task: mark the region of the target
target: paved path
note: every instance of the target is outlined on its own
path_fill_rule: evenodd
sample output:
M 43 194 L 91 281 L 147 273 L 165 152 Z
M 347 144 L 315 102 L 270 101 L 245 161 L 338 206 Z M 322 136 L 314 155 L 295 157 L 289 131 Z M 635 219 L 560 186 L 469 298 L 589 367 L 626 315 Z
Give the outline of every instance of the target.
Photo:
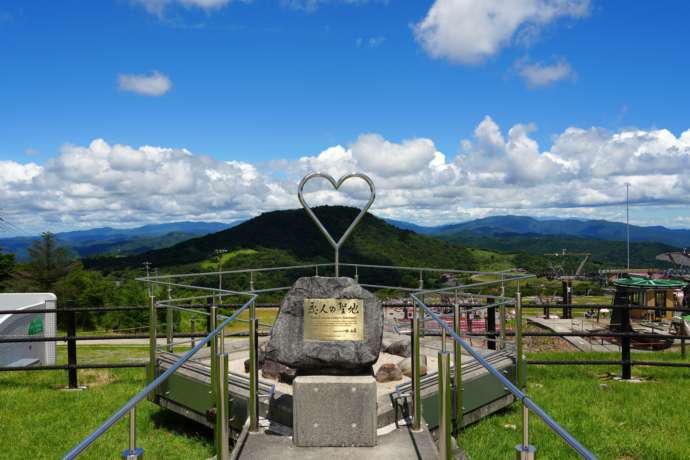
M 547 319 L 540 317 L 529 317 L 528 322 L 542 326 L 557 333 L 583 332 L 590 332 L 596 329 L 600 329 L 603 327 L 584 318 L 570 319 Z M 563 338 L 579 350 L 589 352 L 589 351 L 604 352 L 619 352 L 619 346 L 606 341 L 602 342 L 600 338 L 592 338 L 592 341 L 582 337 L 567 336 Z

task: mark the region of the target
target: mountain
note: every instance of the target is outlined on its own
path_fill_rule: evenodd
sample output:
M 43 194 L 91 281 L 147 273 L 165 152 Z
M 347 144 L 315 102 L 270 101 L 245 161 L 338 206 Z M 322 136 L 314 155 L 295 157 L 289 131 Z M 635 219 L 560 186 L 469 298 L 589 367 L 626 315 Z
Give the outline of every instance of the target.
M 268 249 L 288 255 L 291 261 L 333 262 L 333 250 L 324 237 L 302 209 L 267 212 L 229 229 L 185 241 L 171 247 L 126 257 L 101 257 L 84 261 L 90 267 L 105 270 L 112 270 L 139 267 L 146 260 L 158 267 L 169 267 L 202 262 L 212 258 L 216 249 L 239 252 L 250 249 L 258 251 Z M 474 261 L 470 252 L 461 246 L 445 241 L 424 236 L 411 231 L 397 228 L 367 212 L 341 250 L 341 262 L 355 262 L 367 264 L 429 266 L 453 268 L 474 268 Z M 322 206 L 313 209 L 315 213 L 336 239 L 340 236 L 359 213 L 358 209 L 339 206 Z
M 522 234 L 527 235 L 546 235 L 565 236 L 612 241 L 624 241 L 626 237 L 626 223 L 601 220 L 566 219 L 539 219 L 523 216 L 494 216 L 460 223 L 433 227 L 423 227 L 425 233 L 450 237 L 454 234 L 468 234 L 502 236 Z M 675 247 L 690 247 L 690 230 L 682 229 L 671 229 L 661 226 L 642 226 L 630 225 L 630 242 L 656 242 Z M 410 223 L 395 221 L 394 225 L 403 228 L 416 225 Z
M 565 258 L 543 257 L 547 253 L 559 253 L 564 249 L 572 253 L 591 253 L 591 262 L 585 267 L 588 272 L 600 268 L 618 268 L 625 267 L 627 262 L 626 241 L 612 241 L 563 235 L 548 235 L 529 233 L 505 233 L 483 234 L 472 232 L 454 232 L 435 235 L 436 237 L 468 247 L 485 249 L 493 251 L 512 253 L 523 253 L 542 258 L 542 262 L 548 265 L 548 260 L 569 266 L 573 273 L 583 256 L 574 256 Z M 660 253 L 678 249 L 665 244 L 654 242 L 632 242 L 630 246 L 630 260 L 631 266 L 639 268 L 657 267 L 662 268 L 668 268 L 669 264 L 655 260 L 655 256 Z M 520 265 L 519 259 L 515 262 Z
M 151 224 L 139 227 L 122 229 L 107 227 L 56 233 L 56 238 L 59 243 L 67 247 L 79 256 L 83 257 L 106 253 L 133 254 L 173 245 L 185 240 L 226 229 L 238 223 L 202 222 L 177 222 L 161 224 Z M 20 261 L 24 260 L 28 257 L 27 248 L 41 236 L 31 236 L 0 239 L 0 246 L 5 252 L 14 253 Z
M 433 234 L 439 232 L 440 227 L 432 227 L 422 226 L 409 222 L 392 219 L 384 219 L 385 222 L 393 226 L 403 230 L 408 230 L 413 231 L 419 234 Z

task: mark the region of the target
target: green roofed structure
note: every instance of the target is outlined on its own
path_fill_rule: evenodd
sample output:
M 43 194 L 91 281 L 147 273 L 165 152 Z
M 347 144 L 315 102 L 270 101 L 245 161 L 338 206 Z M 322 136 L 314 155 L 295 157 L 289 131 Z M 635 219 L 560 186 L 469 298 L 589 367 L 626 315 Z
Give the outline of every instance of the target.
M 671 320 L 674 312 L 668 308 L 682 308 L 684 295 L 683 289 L 689 284 L 683 280 L 665 279 L 654 279 L 637 276 L 625 275 L 613 283 L 617 287 L 613 305 L 624 305 L 650 307 L 657 307 L 653 310 L 631 309 L 629 318 L 633 320 L 645 320 L 654 321 Z M 630 324 L 624 324 L 624 312 L 620 309 L 613 309 L 610 328 L 623 331 L 630 330 Z

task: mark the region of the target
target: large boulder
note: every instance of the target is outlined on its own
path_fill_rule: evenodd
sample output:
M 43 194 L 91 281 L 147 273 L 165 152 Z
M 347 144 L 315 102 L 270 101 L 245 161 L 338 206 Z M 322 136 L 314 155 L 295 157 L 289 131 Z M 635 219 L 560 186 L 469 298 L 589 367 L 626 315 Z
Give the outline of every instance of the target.
M 341 374 L 349 374 L 369 371 L 378 358 L 381 348 L 383 329 L 383 311 L 377 298 L 371 293 L 360 286 L 354 279 L 346 277 L 305 277 L 297 280 L 282 302 L 278 316 L 273 327 L 271 337 L 266 348 L 265 358 L 288 366 L 304 373 Z M 362 340 L 335 340 L 325 341 L 304 340 L 304 299 L 340 299 L 361 299 L 363 306 L 363 323 Z

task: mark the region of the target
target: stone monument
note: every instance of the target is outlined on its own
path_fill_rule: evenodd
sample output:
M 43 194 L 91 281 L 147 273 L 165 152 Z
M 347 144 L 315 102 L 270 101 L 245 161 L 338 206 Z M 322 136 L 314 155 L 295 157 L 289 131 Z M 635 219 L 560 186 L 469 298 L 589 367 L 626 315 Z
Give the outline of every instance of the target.
M 344 176 L 337 181 L 327 174 L 313 173 L 303 177 L 298 190 L 298 197 L 303 207 L 335 249 L 335 277 L 304 277 L 297 280 L 283 300 L 264 354 L 266 362 L 275 362 L 296 370 L 297 375 L 293 382 L 293 441 L 296 446 L 307 447 L 374 446 L 376 442 L 377 416 L 377 392 L 372 366 L 378 359 L 381 348 L 383 332 L 383 310 L 377 298 L 351 278 L 339 276 L 339 249 L 372 204 L 375 196 L 374 184 L 366 175 L 355 173 Z M 314 177 L 325 178 L 336 190 L 348 179 L 355 177 L 362 179 L 369 185 L 371 193 L 368 203 L 338 241 L 334 240 L 306 203 L 302 196 L 304 185 Z

